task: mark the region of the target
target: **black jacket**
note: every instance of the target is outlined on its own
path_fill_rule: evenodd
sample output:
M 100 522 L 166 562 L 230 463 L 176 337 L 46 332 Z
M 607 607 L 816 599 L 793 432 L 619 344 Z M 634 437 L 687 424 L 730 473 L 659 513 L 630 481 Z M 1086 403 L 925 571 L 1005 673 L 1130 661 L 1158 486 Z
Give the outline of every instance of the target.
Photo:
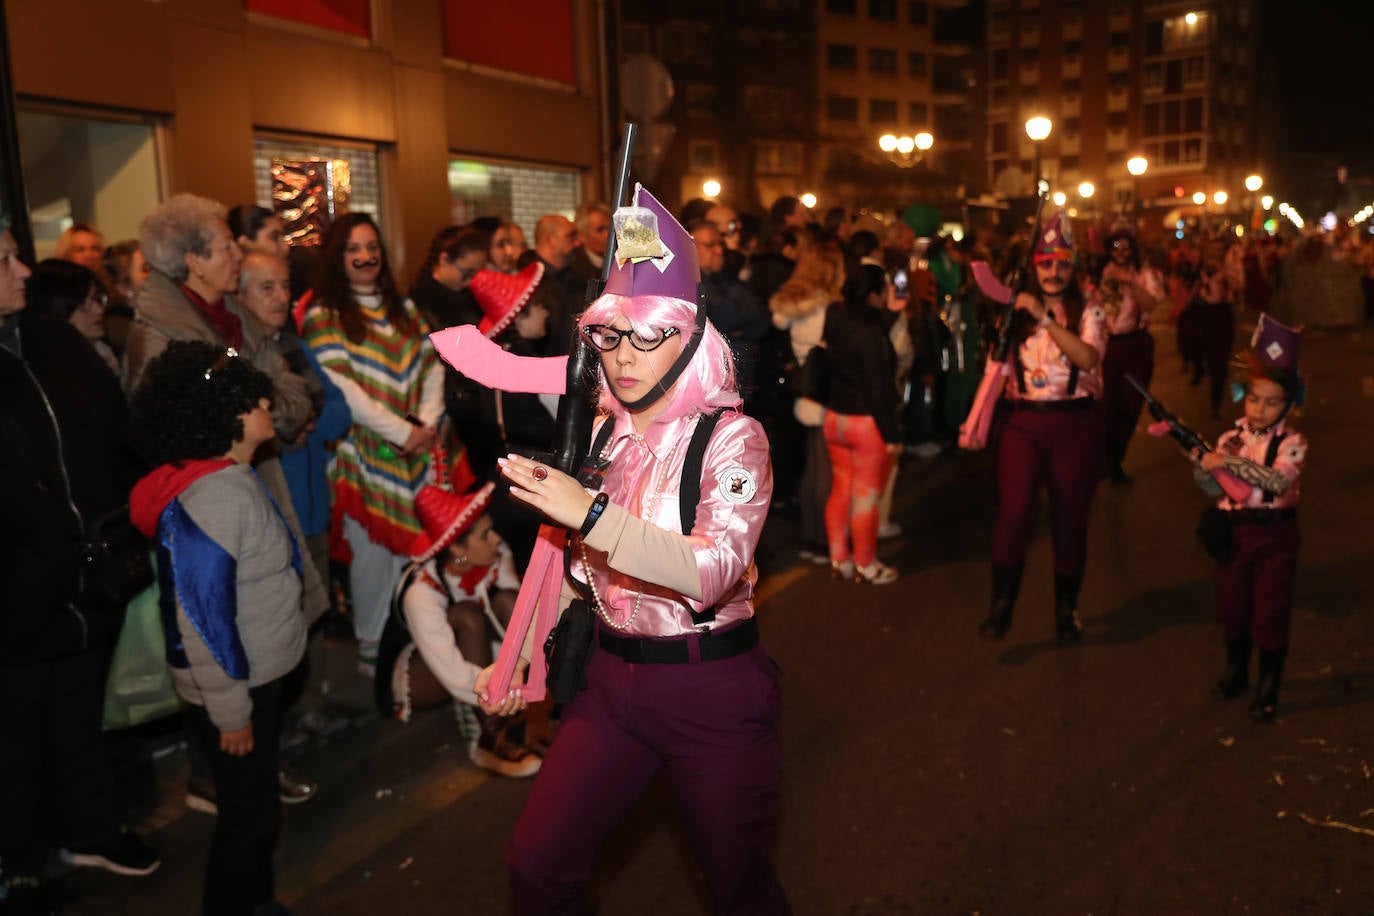
M 898 420 L 899 400 L 896 387 L 896 358 L 881 311 L 867 305 L 855 306 L 836 303 L 828 307 L 825 324 L 824 339 L 828 354 L 829 394 L 826 407 L 840 414 L 872 416 L 885 442 L 892 445 L 901 442 Z
M 415 281 L 410 290 L 410 298 L 420 310 L 430 325 L 431 332 L 462 324 L 480 324 L 483 314 L 474 297 L 468 289 L 454 291 L 441 283 L 428 273 L 422 273 Z
M 0 345 L 0 477 L 6 488 L 4 517 L 0 521 L 0 664 L 10 665 L 50 660 L 83 651 L 88 645 L 85 617 L 75 608 L 82 560 L 82 526 L 70 498 L 56 420 L 41 387 L 21 358 Z

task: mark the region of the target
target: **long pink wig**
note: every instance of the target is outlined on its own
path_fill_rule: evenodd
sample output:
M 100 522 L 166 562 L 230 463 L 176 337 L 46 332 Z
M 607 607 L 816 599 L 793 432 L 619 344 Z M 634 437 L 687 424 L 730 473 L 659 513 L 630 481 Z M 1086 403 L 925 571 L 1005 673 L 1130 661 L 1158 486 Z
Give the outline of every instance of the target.
M 667 406 L 656 419 L 669 420 L 722 407 L 738 407 L 741 401 L 736 385 L 733 355 L 726 341 L 708 320 L 704 326 L 702 340 L 690 363 L 666 396 Z M 674 327 L 679 329 L 685 346 L 693 331 L 696 318 L 696 305 L 677 298 L 658 296 L 625 297 L 607 294 L 598 299 L 580 316 L 579 325 L 612 324 L 615 316 L 621 316 L 638 332 L 648 334 L 651 329 Z M 629 413 L 610 390 L 602 367 L 597 374 L 601 388 L 599 405 L 614 416 L 623 417 Z

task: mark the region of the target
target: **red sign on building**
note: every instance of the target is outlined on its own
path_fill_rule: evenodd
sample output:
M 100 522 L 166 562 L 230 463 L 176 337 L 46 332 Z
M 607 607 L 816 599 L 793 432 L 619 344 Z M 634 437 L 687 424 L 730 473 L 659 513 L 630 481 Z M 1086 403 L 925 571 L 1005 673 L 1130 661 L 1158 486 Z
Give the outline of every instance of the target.
M 245 9 L 251 12 L 267 15 L 314 27 L 364 38 L 371 38 L 369 0 L 244 0 Z
M 572 0 L 524 0 L 517 6 L 494 3 L 475 3 L 468 0 L 445 0 L 445 54 L 448 58 L 572 85 L 576 82 L 572 10 Z

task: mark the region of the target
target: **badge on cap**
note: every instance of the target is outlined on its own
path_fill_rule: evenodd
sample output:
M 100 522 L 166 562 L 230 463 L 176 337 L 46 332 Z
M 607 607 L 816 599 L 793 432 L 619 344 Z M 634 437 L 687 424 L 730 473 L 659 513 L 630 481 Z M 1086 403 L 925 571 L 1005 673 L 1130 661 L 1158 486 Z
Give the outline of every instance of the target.
M 721 496 L 729 502 L 738 503 L 746 503 L 757 493 L 757 481 L 751 472 L 743 467 L 734 466 L 726 469 L 718 475 L 718 489 Z

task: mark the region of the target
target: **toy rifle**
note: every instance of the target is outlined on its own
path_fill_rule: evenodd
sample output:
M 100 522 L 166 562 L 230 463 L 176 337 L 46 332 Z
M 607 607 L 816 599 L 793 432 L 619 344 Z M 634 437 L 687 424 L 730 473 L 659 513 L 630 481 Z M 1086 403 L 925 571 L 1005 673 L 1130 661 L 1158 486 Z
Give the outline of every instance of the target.
M 1041 232 L 1043 209 L 1047 193 L 1047 185 L 1037 182 L 1037 208 L 1033 231 L 1024 257 L 1009 285 L 1001 284 L 985 261 L 973 262 L 971 268 L 975 281 L 985 296 L 1006 306 L 1000 321 L 998 338 L 987 359 L 984 372 L 969 412 L 959 431 L 959 445 L 966 450 L 979 450 L 987 444 L 994 412 L 1002 390 L 1008 370 L 1007 362 L 1011 352 L 1017 296 L 1028 288 L 1034 269 L 1034 252 Z
M 1171 412 L 1129 373 L 1124 373 L 1124 377 L 1142 396 L 1152 417 L 1160 424 L 1164 424 L 1161 432 L 1170 436 L 1188 453 L 1195 451 L 1210 452 L 1213 448 L 1202 436 L 1184 424 L 1177 415 Z M 1154 434 L 1152 424 L 1151 433 Z
M 1171 412 L 1129 373 L 1124 373 L 1124 377 L 1144 398 L 1149 411 L 1156 422 L 1148 426 L 1148 432 L 1156 437 L 1167 435 L 1174 439 L 1190 457 L 1194 451 L 1205 453 L 1214 451 L 1214 447 Z M 1249 496 L 1253 488 L 1227 470 L 1219 468 L 1208 472 L 1227 496 L 1236 502 L 1244 502 Z M 1213 495 L 1219 495 L 1212 491 L 1208 491 Z

